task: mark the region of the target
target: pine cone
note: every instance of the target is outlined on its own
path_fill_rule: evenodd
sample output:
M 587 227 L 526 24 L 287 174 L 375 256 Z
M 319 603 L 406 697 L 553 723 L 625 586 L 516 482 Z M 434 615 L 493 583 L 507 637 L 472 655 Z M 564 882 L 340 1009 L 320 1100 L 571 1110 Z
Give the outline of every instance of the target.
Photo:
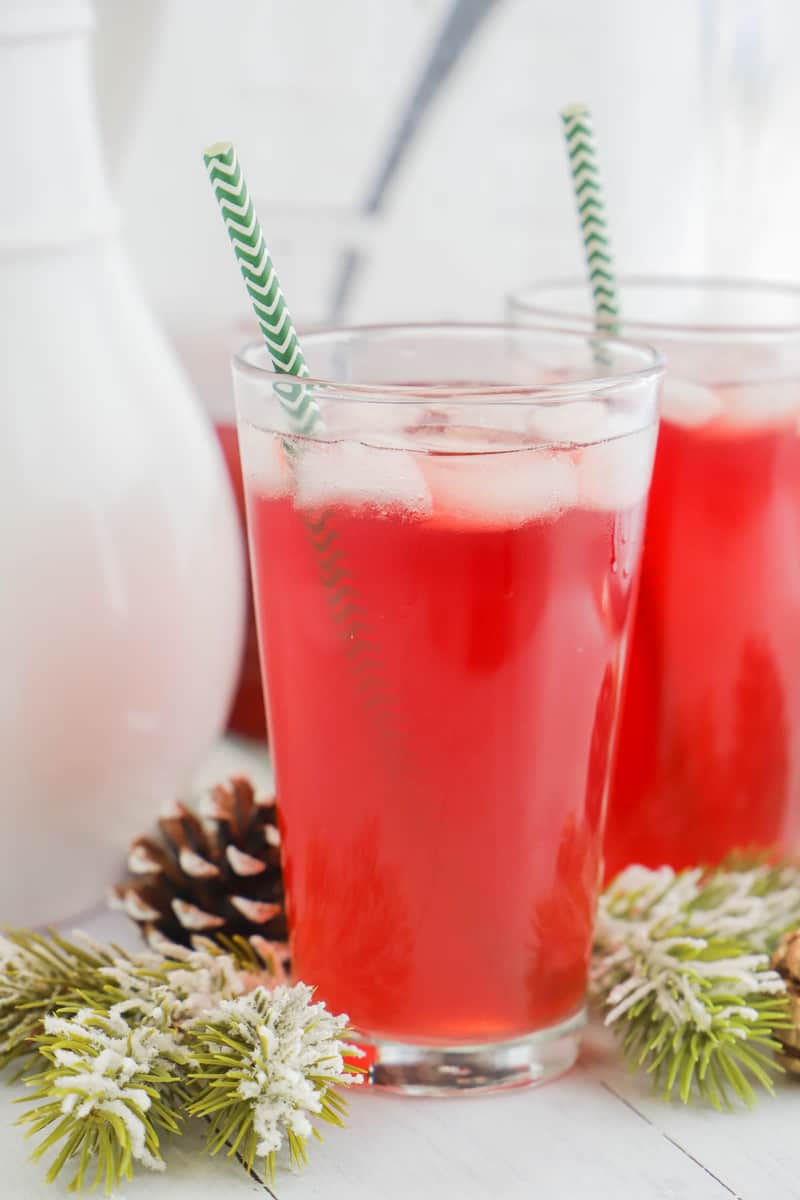
M 790 1028 L 777 1030 L 775 1035 L 782 1045 L 782 1050 L 777 1056 L 780 1063 L 791 1074 L 800 1075 L 800 929 L 784 935 L 772 959 L 772 966 L 786 982 L 789 1001 L 789 1014 L 792 1024 Z
M 141 835 L 131 843 L 127 868 L 133 877 L 115 889 L 113 902 L 138 924 L 148 944 L 163 952 L 170 942 L 188 946 L 201 945 L 209 939 L 225 947 L 234 938 L 247 938 L 257 957 L 279 978 L 285 978 L 288 961 L 287 928 L 275 801 L 257 802 L 252 784 L 245 778 L 232 778 L 228 786 L 213 787 L 199 814 L 179 803 L 174 813 L 158 821 L 160 839 Z

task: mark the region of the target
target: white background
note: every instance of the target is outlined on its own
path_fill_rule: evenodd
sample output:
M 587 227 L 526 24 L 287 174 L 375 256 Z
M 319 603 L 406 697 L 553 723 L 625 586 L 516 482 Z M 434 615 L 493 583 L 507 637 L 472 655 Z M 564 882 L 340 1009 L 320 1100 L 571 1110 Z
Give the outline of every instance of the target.
M 581 259 L 557 110 L 573 100 L 586 100 L 594 111 L 620 269 L 751 274 L 784 279 L 800 276 L 800 154 L 800 78 L 796 69 L 800 5 L 788 0 L 497 0 L 427 112 L 377 218 L 365 220 L 358 210 L 453 0 L 224 0 L 99 0 L 99 81 L 103 121 L 134 258 L 158 313 L 181 338 L 220 332 L 248 310 L 204 174 L 200 151 L 213 139 L 235 140 L 298 323 L 329 320 L 332 278 L 343 246 L 355 240 L 369 255 L 346 319 L 497 317 L 507 288 L 530 278 L 581 271 Z

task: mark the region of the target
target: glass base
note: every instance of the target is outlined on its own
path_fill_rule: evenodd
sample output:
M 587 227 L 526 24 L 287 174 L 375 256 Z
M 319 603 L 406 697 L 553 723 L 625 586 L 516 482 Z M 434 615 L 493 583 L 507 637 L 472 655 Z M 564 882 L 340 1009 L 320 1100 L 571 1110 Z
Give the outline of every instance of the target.
M 519 1039 L 498 1042 L 454 1045 L 411 1044 L 372 1037 L 358 1037 L 358 1042 L 365 1046 L 370 1064 L 367 1080 L 371 1085 L 407 1095 L 450 1096 L 457 1094 L 477 1094 L 544 1083 L 566 1072 L 575 1063 L 586 1018 L 585 1008 L 565 1021 Z

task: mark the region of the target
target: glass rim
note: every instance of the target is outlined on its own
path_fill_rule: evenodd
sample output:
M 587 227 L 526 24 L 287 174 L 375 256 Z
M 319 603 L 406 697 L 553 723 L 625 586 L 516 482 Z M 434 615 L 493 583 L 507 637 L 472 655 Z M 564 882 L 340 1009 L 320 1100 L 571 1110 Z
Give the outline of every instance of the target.
M 508 383 L 493 385 L 357 382 L 284 374 L 254 359 L 269 352 L 264 340 L 251 341 L 234 354 L 232 360 L 234 370 L 252 379 L 271 380 L 286 384 L 294 382 L 344 396 L 363 403 L 417 403 L 422 399 L 435 399 L 457 405 L 482 398 L 502 402 L 503 397 L 515 404 L 543 402 L 598 395 L 657 380 L 664 375 L 665 357 L 654 347 L 644 342 L 583 330 L 551 326 L 526 327 L 506 322 L 433 321 L 429 322 L 394 322 L 341 326 L 313 330 L 298 337 L 301 345 L 357 335 L 376 336 L 402 333 L 432 335 L 437 333 L 507 335 L 536 338 L 554 337 L 572 344 L 594 340 L 613 351 L 615 347 L 640 357 L 643 366 L 564 382 L 541 384 Z
M 699 336 L 714 338 L 780 339 L 800 336 L 800 318 L 787 323 L 772 321 L 739 323 L 691 322 L 643 320 L 621 316 L 617 319 L 622 331 L 620 339 L 633 344 L 642 340 L 646 342 L 652 337 L 689 338 Z M 622 274 L 616 277 L 620 285 L 654 290 L 676 291 L 680 289 L 715 290 L 722 292 L 791 297 L 797 301 L 800 310 L 800 284 L 739 276 L 727 276 Z M 573 290 L 584 289 L 590 297 L 590 285 L 585 277 L 573 275 L 540 279 L 513 289 L 507 294 L 506 301 L 510 311 L 529 313 L 548 321 L 573 323 L 568 328 L 592 328 L 594 319 L 591 311 L 581 312 L 535 302 L 535 297 L 554 289 Z

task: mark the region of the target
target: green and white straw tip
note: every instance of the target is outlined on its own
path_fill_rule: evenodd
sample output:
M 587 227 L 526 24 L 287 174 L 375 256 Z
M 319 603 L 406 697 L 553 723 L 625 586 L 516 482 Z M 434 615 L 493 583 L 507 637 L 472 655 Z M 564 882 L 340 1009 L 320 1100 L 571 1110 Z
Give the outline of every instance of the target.
M 598 327 L 614 331 L 619 315 L 618 294 L 609 239 L 602 185 L 597 160 L 596 144 L 590 111 L 585 105 L 577 103 L 564 108 L 561 113 L 588 271 Z
M 206 167 L 260 327 L 276 370 L 284 373 L 302 376 L 308 373 L 295 329 L 276 273 L 234 148 L 231 143 L 221 142 L 213 145 L 204 152 Z
M 291 315 L 269 253 L 234 147 L 230 142 L 217 142 L 202 152 L 206 168 L 242 275 L 257 321 L 276 371 L 293 376 L 307 376 L 308 372 Z M 306 391 L 305 402 L 313 404 Z
M 257 321 L 276 371 L 301 378 L 309 374 L 293 322 L 272 261 L 233 144 L 221 141 L 204 150 L 204 159 L 212 186 L 240 268 Z M 310 433 L 319 425 L 320 415 L 311 387 L 287 386 L 275 388 L 292 422 L 293 433 Z

